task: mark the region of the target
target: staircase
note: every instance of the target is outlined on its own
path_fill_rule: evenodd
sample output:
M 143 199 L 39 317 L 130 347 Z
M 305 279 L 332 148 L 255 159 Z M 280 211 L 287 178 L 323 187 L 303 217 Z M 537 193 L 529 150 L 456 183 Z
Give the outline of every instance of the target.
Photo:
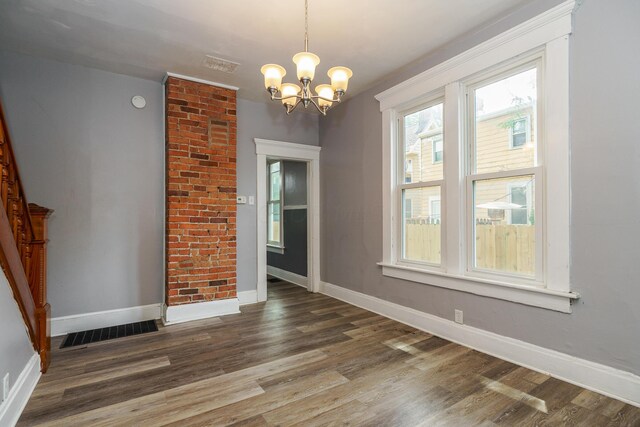
M 0 159 L 1 173 L 0 196 L 3 205 L 0 211 L 0 265 L 6 276 L 23 317 L 31 342 L 41 358 L 41 371 L 45 373 L 50 363 L 50 307 L 46 298 L 46 257 L 47 235 L 47 220 L 52 210 L 27 202 L 12 147 L 2 106 L 0 103 Z

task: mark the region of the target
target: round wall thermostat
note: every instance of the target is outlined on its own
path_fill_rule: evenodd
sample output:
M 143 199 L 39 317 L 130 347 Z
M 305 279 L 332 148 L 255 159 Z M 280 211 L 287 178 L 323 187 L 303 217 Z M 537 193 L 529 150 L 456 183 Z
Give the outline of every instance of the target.
M 135 108 L 141 109 L 145 107 L 146 105 L 146 101 L 144 97 L 142 96 L 136 95 L 138 96 L 133 96 L 131 100 L 132 104 Z

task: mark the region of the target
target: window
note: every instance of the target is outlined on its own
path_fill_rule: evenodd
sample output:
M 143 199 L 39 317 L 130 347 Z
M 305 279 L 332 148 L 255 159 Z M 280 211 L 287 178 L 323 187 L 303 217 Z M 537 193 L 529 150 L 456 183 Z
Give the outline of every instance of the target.
M 406 199 L 405 201 L 404 208 L 404 212 L 405 218 L 409 219 L 413 219 L 413 213 L 412 204 L 412 200 L 410 199 Z
M 508 122 L 510 136 L 509 134 L 510 148 L 519 148 L 525 146 L 530 140 L 530 116 L 525 116 L 527 117 L 513 119 L 511 122 Z
M 268 232 L 267 242 L 268 246 L 283 247 L 282 211 L 282 161 L 276 161 L 268 163 L 268 200 L 267 204 L 268 216 L 267 234 Z
M 432 141 L 432 163 L 437 163 L 442 162 L 443 158 L 443 143 L 442 136 L 440 135 L 438 136 L 433 138 Z
M 510 218 L 509 223 L 513 225 L 530 225 L 534 224 L 533 210 L 531 210 L 531 183 L 511 185 L 510 189 L 510 202 L 520 207 L 512 207 L 510 211 Z
M 377 95 L 383 116 L 383 258 L 380 263 L 383 275 L 570 313 L 570 302 L 579 297 L 570 289 L 569 226 L 569 36 L 571 32 L 571 10 L 560 6 L 555 15 L 545 13 L 481 44 Z
M 430 219 L 434 221 L 440 221 L 441 217 L 441 209 L 440 204 L 441 202 L 439 197 L 431 197 L 429 202 L 430 204 L 430 209 L 429 216 L 430 214 Z
M 405 183 L 411 183 L 412 181 L 413 166 L 413 162 L 412 159 L 407 159 L 406 162 L 405 179 Z
M 433 209 L 431 201 L 436 199 L 440 200 L 441 189 L 443 182 L 443 169 L 442 164 L 434 164 L 427 156 L 423 155 L 425 148 L 425 139 L 432 141 L 440 140 L 440 156 L 442 156 L 443 112 L 443 104 L 441 100 L 437 100 L 415 110 L 409 111 L 403 115 L 402 134 L 403 138 L 401 162 L 404 168 L 402 175 L 404 179 L 398 180 L 399 192 L 404 214 L 402 240 L 401 258 L 406 261 L 434 265 L 439 265 L 441 260 L 441 240 L 440 207 L 438 201 L 438 221 L 434 221 L 432 215 Z M 408 168 L 414 166 L 409 156 L 415 156 L 422 161 L 415 166 L 416 172 L 410 174 Z M 427 143 L 427 146 L 435 146 L 435 142 Z M 428 138 L 421 137 L 426 131 Z M 407 176 L 412 177 L 408 182 Z
M 472 233 L 468 249 L 471 260 L 469 268 L 471 272 L 492 272 L 535 279 L 542 276 L 541 265 L 535 262 L 542 255 L 541 241 L 536 237 L 542 224 L 528 221 L 529 210 L 526 198 L 528 192 L 534 193 L 533 189 L 540 173 L 541 156 L 536 155 L 536 141 L 532 141 L 530 150 L 512 152 L 508 149 L 502 138 L 509 134 L 504 131 L 505 126 L 516 131 L 516 123 L 522 123 L 522 117 L 536 110 L 539 96 L 538 72 L 539 62 L 535 61 L 505 72 L 498 72 L 468 87 L 469 112 L 467 149 L 471 156 L 466 178 L 469 186 L 471 205 L 466 207 L 473 221 L 469 226 Z M 531 205 L 531 214 L 535 213 L 535 205 Z M 539 125 L 535 120 L 533 126 Z M 520 187 L 522 181 L 527 183 Z

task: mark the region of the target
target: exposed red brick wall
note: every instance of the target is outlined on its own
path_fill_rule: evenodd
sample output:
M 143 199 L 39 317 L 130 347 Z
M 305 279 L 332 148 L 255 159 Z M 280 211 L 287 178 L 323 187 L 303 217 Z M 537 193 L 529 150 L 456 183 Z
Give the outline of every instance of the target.
M 166 305 L 175 305 L 236 297 L 236 91 L 176 78 L 170 76 L 166 83 L 166 187 L 167 194 L 166 243 Z

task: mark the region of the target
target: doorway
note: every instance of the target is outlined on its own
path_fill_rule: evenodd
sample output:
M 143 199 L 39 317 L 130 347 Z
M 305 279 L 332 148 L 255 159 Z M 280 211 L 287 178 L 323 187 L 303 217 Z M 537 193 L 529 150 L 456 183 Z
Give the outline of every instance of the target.
M 308 240 L 308 203 L 307 162 L 274 158 L 267 158 L 267 165 L 267 273 L 275 279 L 280 279 L 306 288 L 308 284 L 307 246 Z M 268 280 L 269 283 L 276 280 Z
M 306 284 L 302 280 L 303 276 L 299 274 L 288 276 L 285 269 L 281 268 L 271 271 L 278 273 L 281 278 L 305 286 L 309 292 L 318 292 L 320 287 L 319 220 L 319 161 L 320 147 L 261 139 L 256 138 L 257 172 L 257 291 L 258 301 L 267 301 L 267 246 L 274 255 L 287 250 L 284 244 L 283 222 L 285 215 L 285 201 L 281 194 L 271 194 L 271 188 L 268 189 L 270 177 L 282 172 L 288 166 L 297 170 L 300 176 L 300 169 L 306 171 L 306 199 L 305 212 L 301 213 L 301 205 L 291 204 L 286 216 L 300 219 L 300 215 L 306 215 Z M 297 271 L 302 272 L 299 258 Z M 280 186 L 283 192 L 285 186 Z

